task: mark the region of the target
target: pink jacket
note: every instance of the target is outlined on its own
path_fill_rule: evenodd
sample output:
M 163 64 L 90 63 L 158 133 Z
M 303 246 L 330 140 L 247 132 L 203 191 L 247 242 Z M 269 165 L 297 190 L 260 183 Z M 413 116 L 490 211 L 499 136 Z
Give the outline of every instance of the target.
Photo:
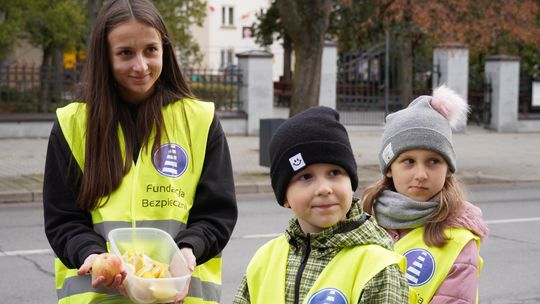
M 478 283 L 479 251 L 475 241 L 470 241 L 463 249 L 457 258 L 448 275 L 435 294 L 430 303 L 445 304 L 467 304 L 476 302 L 476 295 Z M 456 218 L 449 219 L 448 223 L 449 227 L 462 228 L 467 228 L 480 238 L 482 242 L 488 236 L 488 229 L 482 218 L 482 213 L 479 208 L 467 202 L 463 213 Z M 386 229 L 395 242 L 411 231 L 409 230 L 398 230 Z

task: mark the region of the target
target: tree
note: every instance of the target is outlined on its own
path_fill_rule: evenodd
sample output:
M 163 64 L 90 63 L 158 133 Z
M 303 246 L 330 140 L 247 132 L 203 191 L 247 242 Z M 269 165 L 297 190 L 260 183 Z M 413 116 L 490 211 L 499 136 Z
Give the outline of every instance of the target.
M 105 0 L 0 0 L 0 62 L 10 53 L 18 39 L 28 39 L 34 46 L 42 48 L 43 54 L 40 76 L 41 80 L 39 111 L 46 111 L 50 92 L 49 80 L 54 76 L 53 93 L 58 93 L 59 84 L 62 80 L 63 60 L 63 52 L 70 51 L 85 50 L 90 30 L 99 10 Z M 201 60 L 200 50 L 189 29 L 190 25 L 194 23 L 201 25 L 205 17 L 206 3 L 202 0 L 156 0 L 155 4 L 162 13 L 170 32 L 170 38 L 185 59 Z
M 84 43 L 87 29 L 83 10 L 80 4 L 77 0 L 58 0 L 54 1 L 44 0 L 27 0 L 18 2 L 19 6 L 24 6 L 25 15 L 24 28 L 24 32 L 28 34 L 28 38 L 33 45 L 41 47 L 43 51 L 43 57 L 40 76 L 41 80 L 39 111 L 46 111 L 47 107 L 47 99 L 49 95 L 49 89 L 47 80 L 52 78 L 50 73 L 54 70 L 56 82 L 54 87 L 58 89 L 58 82 L 61 81 L 62 64 L 63 60 L 62 57 L 63 51 L 74 50 L 81 48 Z
M 292 52 L 292 43 L 290 38 L 285 31 L 281 24 L 279 10 L 277 7 L 276 2 L 272 2 L 270 7 L 265 11 L 257 14 L 257 25 L 254 30 L 256 39 L 256 43 L 264 47 L 272 45 L 275 40 L 283 40 L 282 44 L 284 52 L 283 76 L 281 80 L 286 83 L 291 82 L 292 78 L 291 64 Z
M 332 7 L 332 0 L 277 0 L 277 5 L 281 18 L 281 22 L 286 33 L 291 39 L 295 56 L 295 61 L 293 77 L 293 90 L 291 98 L 290 115 L 291 116 L 299 112 L 312 106 L 318 105 L 321 73 L 322 54 L 324 45 L 325 37 L 329 22 L 329 18 Z
M 86 17 L 87 19 L 88 29 L 92 29 L 100 9 L 103 3 L 103 0 L 87 0 L 87 13 Z M 86 43 L 87 44 L 90 38 L 90 30 L 88 30 L 88 33 Z
M 181 55 L 181 59 L 185 65 L 188 61 L 191 63 L 197 63 L 201 62 L 203 57 L 198 44 L 195 40 L 189 27 L 195 24 L 199 26 L 203 26 L 204 19 L 206 16 L 207 3 L 202 0 L 155 0 L 154 3 L 162 15 L 170 32 L 170 38 Z
M 380 24 L 376 23 L 370 26 L 371 31 L 359 30 L 359 26 L 368 20 L 376 11 L 376 5 L 375 1 L 366 0 L 364 1 L 342 1 L 334 1 L 333 8 L 330 18 L 330 22 L 328 31 L 329 35 L 337 38 L 338 50 L 342 53 L 364 48 L 365 46 L 377 43 L 384 38 L 384 30 Z
M 359 24 L 359 33 L 381 28 L 398 33 L 398 43 L 400 47 L 399 80 L 401 106 L 406 106 L 412 98 L 413 76 L 413 59 L 417 46 L 422 43 L 438 44 L 443 43 L 463 43 L 468 45 L 472 57 L 488 54 L 506 53 L 518 50 L 525 44 L 538 50 L 540 46 L 539 5 L 538 1 L 532 0 L 463 0 L 429 1 L 420 2 L 409 0 L 375 0 L 375 10 L 371 17 Z
M 206 13 L 206 9 L 207 5 L 205 1 L 201 0 L 155 0 L 154 4 L 161 14 L 166 23 L 170 35 L 169 39 L 173 42 L 175 47 L 181 55 L 181 59 L 185 64 L 189 59 L 191 63 L 197 63 L 203 60 L 200 48 L 191 33 L 190 26 L 194 24 L 202 26 Z M 87 16 L 89 28 L 91 28 L 99 10 L 104 1 L 102 0 L 87 0 Z
M 9 55 L 13 48 L 20 34 L 21 24 L 23 20 L 22 15 L 22 11 L 20 8 L 19 4 L 14 1 L 6 0 L 0 0 L 0 62 L 3 62 L 7 55 Z

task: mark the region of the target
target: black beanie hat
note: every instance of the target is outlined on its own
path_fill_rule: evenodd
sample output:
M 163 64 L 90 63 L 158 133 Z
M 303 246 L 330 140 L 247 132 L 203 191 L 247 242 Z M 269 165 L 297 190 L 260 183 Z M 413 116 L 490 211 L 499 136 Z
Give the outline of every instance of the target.
M 285 194 L 291 178 L 302 169 L 312 164 L 319 163 L 327 163 L 339 165 L 349 174 L 353 192 L 357 189 L 358 183 L 357 168 L 347 132 L 343 125 L 339 121 L 339 114 L 330 107 L 313 107 L 295 115 L 284 122 L 276 131 L 269 144 L 270 166 L 271 183 L 278 203 L 283 206 L 285 199 Z

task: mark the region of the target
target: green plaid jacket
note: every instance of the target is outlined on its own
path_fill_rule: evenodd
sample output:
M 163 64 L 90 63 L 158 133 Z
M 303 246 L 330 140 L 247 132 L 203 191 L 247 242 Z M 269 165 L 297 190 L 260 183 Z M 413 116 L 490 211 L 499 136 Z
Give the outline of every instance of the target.
M 286 303 L 302 304 L 309 290 L 316 280 L 318 276 L 326 266 L 342 248 L 370 244 L 377 244 L 392 251 L 392 241 L 386 232 L 374 223 L 376 222 L 371 218 L 362 222 L 365 217 L 356 198 L 347 219 L 317 234 L 304 234 L 300 228 L 296 219 L 291 219 L 285 233 L 290 245 L 286 274 Z M 408 285 L 404 275 L 397 265 L 390 265 L 370 280 L 363 290 L 359 303 L 382 304 L 391 304 L 408 303 Z M 245 275 L 234 299 L 235 304 L 250 303 L 249 294 L 249 288 Z M 297 278 L 303 252 L 307 246 L 311 247 L 305 268 L 302 274 L 301 278 Z M 299 279 L 299 283 L 295 282 Z

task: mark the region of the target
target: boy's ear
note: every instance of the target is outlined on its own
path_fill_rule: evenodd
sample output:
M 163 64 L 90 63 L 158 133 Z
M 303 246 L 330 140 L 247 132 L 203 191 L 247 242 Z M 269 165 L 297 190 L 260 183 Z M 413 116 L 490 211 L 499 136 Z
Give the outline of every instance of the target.
M 392 178 L 392 174 L 391 169 L 388 169 L 387 173 L 385 175 L 387 176 L 385 177 Z
M 288 208 L 290 208 L 290 205 L 286 200 L 283 205 L 283 207 Z

